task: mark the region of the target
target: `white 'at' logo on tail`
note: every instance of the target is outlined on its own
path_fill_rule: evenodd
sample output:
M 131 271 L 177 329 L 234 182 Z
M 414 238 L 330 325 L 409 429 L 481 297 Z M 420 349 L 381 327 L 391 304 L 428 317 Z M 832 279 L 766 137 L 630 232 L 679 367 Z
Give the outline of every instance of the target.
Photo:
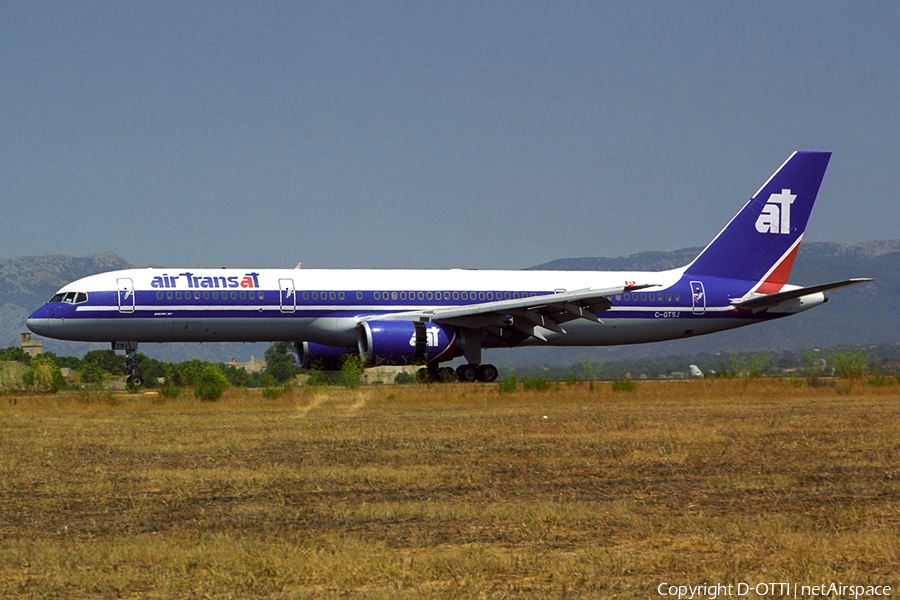
M 790 189 L 783 189 L 780 194 L 771 194 L 756 222 L 756 230 L 761 233 L 773 233 L 790 234 L 790 209 L 791 205 L 796 198 L 796 195 L 792 195 Z

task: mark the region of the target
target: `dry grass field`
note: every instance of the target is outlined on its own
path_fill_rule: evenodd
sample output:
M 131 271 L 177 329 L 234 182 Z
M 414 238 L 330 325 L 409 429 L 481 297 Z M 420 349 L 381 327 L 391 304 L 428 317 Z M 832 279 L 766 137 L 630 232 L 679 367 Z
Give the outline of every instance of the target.
M 452 385 L 297 389 L 276 400 L 263 399 L 258 391 L 230 390 L 219 402 L 205 403 L 186 396 L 167 401 L 153 395 L 67 394 L 0 397 L 0 598 L 655 598 L 658 584 L 793 582 L 803 585 L 838 584 L 900 586 L 900 387 L 846 381 L 813 388 L 800 381 L 758 379 L 638 383 L 637 392 L 613 392 L 610 383 L 561 385 L 551 390 L 501 394 L 495 385 Z

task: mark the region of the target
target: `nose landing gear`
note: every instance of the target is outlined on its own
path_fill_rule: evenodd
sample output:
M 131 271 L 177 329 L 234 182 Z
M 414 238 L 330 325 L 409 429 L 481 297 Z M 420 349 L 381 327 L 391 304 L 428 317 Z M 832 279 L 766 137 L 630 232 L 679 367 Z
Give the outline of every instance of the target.
M 114 350 L 125 350 L 125 355 L 126 359 L 122 366 L 130 374 L 126 381 L 127 385 L 136 388 L 143 386 L 144 380 L 138 368 L 138 364 L 136 356 L 138 346 L 137 342 L 113 342 L 112 346 Z

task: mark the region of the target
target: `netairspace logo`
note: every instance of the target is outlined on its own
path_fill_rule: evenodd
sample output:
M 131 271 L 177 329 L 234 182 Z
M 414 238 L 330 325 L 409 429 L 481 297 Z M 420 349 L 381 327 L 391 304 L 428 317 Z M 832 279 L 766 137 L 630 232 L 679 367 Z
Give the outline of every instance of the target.
M 796 195 L 792 195 L 790 189 L 783 189 L 780 194 L 771 194 L 756 222 L 756 230 L 761 233 L 790 234 L 790 211 L 791 205 L 796 198 Z
M 753 585 L 741 582 L 734 584 L 705 584 L 693 586 L 687 585 L 672 585 L 665 581 L 656 588 L 659 595 L 688 600 L 695 598 L 713 600 L 720 598 L 747 596 L 752 591 L 757 597 L 790 598 L 799 598 L 827 596 L 832 597 L 863 598 L 891 596 L 891 586 L 878 586 L 846 585 L 839 583 L 822 584 L 810 586 L 791 582 L 772 582 Z

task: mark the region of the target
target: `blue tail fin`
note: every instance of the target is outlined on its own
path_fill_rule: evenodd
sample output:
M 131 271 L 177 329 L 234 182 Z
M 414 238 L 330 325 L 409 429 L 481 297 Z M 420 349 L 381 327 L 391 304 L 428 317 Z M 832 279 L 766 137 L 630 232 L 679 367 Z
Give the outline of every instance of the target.
M 686 269 L 686 274 L 711 276 L 760 282 L 756 291 L 763 293 L 776 293 L 786 282 L 830 158 L 831 152 L 798 152 L 792 154 L 747 203 L 741 210 Z

